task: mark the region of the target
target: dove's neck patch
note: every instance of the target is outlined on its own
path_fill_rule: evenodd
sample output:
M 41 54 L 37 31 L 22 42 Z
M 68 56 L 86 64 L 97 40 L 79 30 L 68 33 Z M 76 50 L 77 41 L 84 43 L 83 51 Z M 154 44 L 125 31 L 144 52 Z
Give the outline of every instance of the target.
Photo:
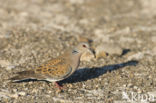
M 76 49 L 73 49 L 72 54 L 76 54 L 79 53 Z

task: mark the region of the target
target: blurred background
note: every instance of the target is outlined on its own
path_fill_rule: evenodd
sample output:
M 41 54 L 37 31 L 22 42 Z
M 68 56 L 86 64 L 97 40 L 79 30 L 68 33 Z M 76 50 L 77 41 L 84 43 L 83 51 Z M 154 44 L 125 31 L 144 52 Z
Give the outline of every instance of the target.
M 142 93 L 156 95 L 156 52 L 156 0 L 0 0 L 0 79 L 0 102 L 34 103 L 35 102 L 42 103 L 49 102 L 97 102 L 95 103 L 112 102 L 121 103 L 126 100 L 122 99 L 122 91 L 128 92 L 131 91 L 140 94 Z M 91 46 L 95 54 L 89 53 L 84 54 L 81 60 L 83 61 L 80 66 L 80 70 L 71 79 L 72 83 L 64 82 L 67 87 L 66 91 L 60 94 L 54 89 L 54 86 L 49 87 L 43 82 L 33 82 L 17 84 L 8 84 L 5 79 L 13 75 L 14 72 L 20 71 L 38 66 L 46 61 L 63 53 L 67 47 L 69 49 L 80 42 L 88 42 Z

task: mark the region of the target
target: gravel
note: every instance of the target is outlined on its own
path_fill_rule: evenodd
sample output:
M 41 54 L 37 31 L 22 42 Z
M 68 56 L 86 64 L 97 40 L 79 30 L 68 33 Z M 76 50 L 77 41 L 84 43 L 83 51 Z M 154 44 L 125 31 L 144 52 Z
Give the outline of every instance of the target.
M 155 9 L 156 5 L 155 0 L 93 0 L 47 0 L 1 0 L 0 3 L 0 75 L 0 103 L 51 103 L 55 102 L 62 103 L 113 103 L 123 103 L 132 102 L 125 98 L 123 98 L 123 91 L 131 100 L 131 93 L 135 93 L 138 95 L 144 94 L 145 95 L 154 95 L 156 100 L 155 91 L 156 93 L 156 46 L 155 42 L 156 26 L 156 14 Z M 33 81 L 17 83 L 12 83 L 8 81 L 8 78 L 14 76 L 16 72 L 29 69 L 33 69 L 52 58 L 56 57 L 64 52 L 66 48 L 70 48 L 82 41 L 89 42 L 96 54 L 97 47 L 104 44 L 104 43 L 111 44 L 110 48 L 108 47 L 102 46 L 102 50 L 105 48 L 105 52 L 110 52 L 106 50 L 111 50 L 111 53 L 107 57 L 104 52 L 98 58 L 94 59 L 92 54 L 90 57 L 83 59 L 78 70 L 70 77 L 60 82 L 66 88 L 62 91 L 58 90 L 53 83 L 48 84 L 43 81 Z M 134 99 L 132 101 L 137 103 L 142 102 L 141 99 Z M 146 101 L 150 103 L 154 101 Z M 120 47 L 117 49 L 114 47 Z

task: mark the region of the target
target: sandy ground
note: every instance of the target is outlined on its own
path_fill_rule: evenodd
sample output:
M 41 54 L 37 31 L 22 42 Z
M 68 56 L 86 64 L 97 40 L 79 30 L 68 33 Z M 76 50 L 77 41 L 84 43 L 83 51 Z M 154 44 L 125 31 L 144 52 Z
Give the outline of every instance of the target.
M 156 0 L 0 0 L 0 103 L 63 103 L 136 103 L 140 103 L 144 100 L 148 103 L 152 102 L 156 99 L 156 22 Z M 95 50 L 100 45 L 108 44 L 107 48 L 104 46 L 106 50 L 109 48 L 109 43 L 115 47 L 119 47 L 123 51 L 123 55 L 115 54 L 116 49 L 112 48 L 109 52 L 115 52 L 105 57 L 103 56 L 96 59 L 81 62 L 79 69 L 69 78 L 61 82 L 65 88 L 61 93 L 51 82 L 50 87 L 46 82 L 40 81 L 34 81 L 18 83 L 10 83 L 7 79 L 13 76 L 16 72 L 34 68 L 51 59 L 63 53 L 64 53 L 65 48 L 70 48 L 76 45 L 80 42 L 79 36 L 87 38 L 93 41 L 92 44 Z M 154 99 L 150 99 L 150 96 L 155 97 Z M 134 99 L 132 93 L 136 94 Z M 142 100 L 139 95 L 144 96 Z

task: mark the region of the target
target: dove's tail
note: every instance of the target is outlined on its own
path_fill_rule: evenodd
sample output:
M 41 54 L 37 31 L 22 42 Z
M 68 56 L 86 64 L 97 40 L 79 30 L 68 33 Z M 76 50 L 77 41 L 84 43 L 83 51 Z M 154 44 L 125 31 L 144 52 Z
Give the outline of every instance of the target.
M 24 80 L 33 79 L 38 79 L 39 78 L 40 80 L 41 76 L 40 78 L 33 70 L 29 70 L 27 71 L 17 72 L 17 75 L 9 79 L 10 80 L 14 82 L 19 82 Z

